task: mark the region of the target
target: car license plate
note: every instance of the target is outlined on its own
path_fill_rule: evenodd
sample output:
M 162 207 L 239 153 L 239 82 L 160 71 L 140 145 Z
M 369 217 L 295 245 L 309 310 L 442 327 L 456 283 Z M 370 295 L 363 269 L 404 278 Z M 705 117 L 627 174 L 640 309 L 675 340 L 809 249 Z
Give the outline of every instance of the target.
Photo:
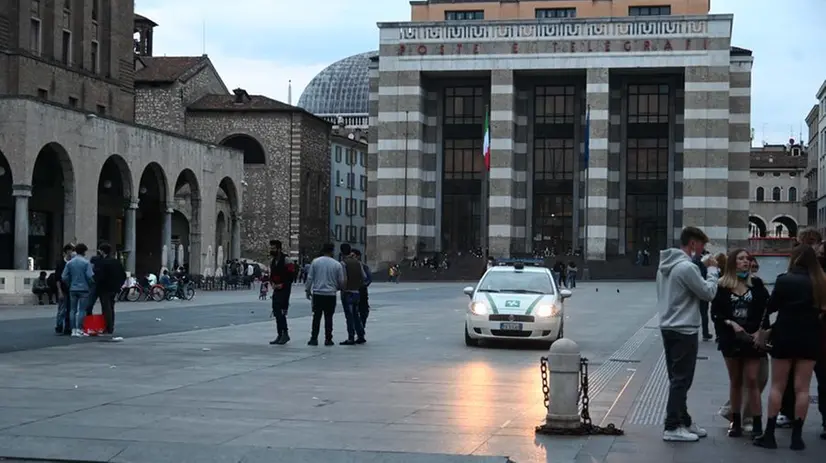
M 501 323 L 501 330 L 506 331 L 522 331 L 522 327 L 523 327 L 522 323 Z

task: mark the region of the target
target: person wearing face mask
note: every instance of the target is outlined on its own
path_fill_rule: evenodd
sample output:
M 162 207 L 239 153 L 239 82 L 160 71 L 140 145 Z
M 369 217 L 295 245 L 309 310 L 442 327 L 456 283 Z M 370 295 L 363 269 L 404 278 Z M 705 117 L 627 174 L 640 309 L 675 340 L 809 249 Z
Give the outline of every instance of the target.
M 718 338 L 718 349 L 723 355 L 730 380 L 729 399 L 731 412 L 731 423 L 728 433 L 729 437 L 741 437 L 744 431 L 741 410 L 745 400 L 753 417 L 752 431 L 755 436 L 762 434 L 762 420 L 760 391 L 758 379 L 761 359 L 767 355 L 755 346 L 754 337 L 760 328 L 767 329 L 769 324 L 763 322 L 769 295 L 768 291 L 760 280 L 751 278 L 751 257 L 745 249 L 737 249 L 729 253 L 717 293 L 711 304 L 711 315 Z
M 273 290 L 272 303 L 272 313 L 276 321 L 277 333 L 277 338 L 269 343 L 273 345 L 282 345 L 287 343 L 290 339 L 288 331 L 287 315 L 289 304 L 292 285 L 295 279 L 295 265 L 286 256 L 283 251 L 282 243 L 278 240 L 271 240 L 270 245 L 271 249 L 270 254 L 272 258 L 270 266 L 270 279 Z
M 675 442 L 694 442 L 708 434 L 693 421 L 687 410 L 687 395 L 693 381 L 699 346 L 699 334 L 702 320 L 700 309 L 701 301 L 712 302 L 717 292 L 719 270 L 713 257 L 707 256 L 703 263 L 707 270 L 707 278 L 703 278 L 697 265 L 692 262 L 693 256 L 702 254 L 709 239 L 703 231 L 695 227 L 686 227 L 681 232 L 679 248 L 667 249 L 660 252 L 660 264 L 656 275 L 658 307 L 660 315 L 660 326 L 670 384 L 664 427 L 663 440 Z

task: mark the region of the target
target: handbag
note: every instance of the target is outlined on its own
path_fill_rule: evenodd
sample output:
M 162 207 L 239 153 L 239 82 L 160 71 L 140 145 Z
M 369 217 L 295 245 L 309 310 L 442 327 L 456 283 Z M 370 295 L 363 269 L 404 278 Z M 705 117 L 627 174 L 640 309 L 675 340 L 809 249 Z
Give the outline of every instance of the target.
M 763 325 L 768 316 L 768 303 L 761 318 L 760 327 L 754 334 L 754 343 L 757 348 L 768 353 L 771 349 L 771 334 L 772 330 L 771 327 L 767 328 L 762 328 Z

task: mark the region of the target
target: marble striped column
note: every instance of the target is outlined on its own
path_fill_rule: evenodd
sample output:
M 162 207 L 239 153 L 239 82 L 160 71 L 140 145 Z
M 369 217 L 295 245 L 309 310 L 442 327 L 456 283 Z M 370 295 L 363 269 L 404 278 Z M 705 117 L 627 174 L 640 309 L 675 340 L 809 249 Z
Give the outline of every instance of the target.
M 514 83 L 514 74 L 512 70 L 492 70 L 491 75 L 490 119 L 491 151 L 489 181 L 489 202 L 488 243 L 491 255 L 498 257 L 510 257 L 512 242 L 515 237 L 515 210 L 520 209 L 524 211 L 525 204 L 516 197 L 516 179 L 514 165 L 514 146 L 516 117 L 515 112 L 515 101 L 516 91 Z
M 378 56 L 369 62 L 369 71 L 368 130 L 368 142 L 367 175 L 368 179 L 367 190 L 367 198 L 368 206 L 366 219 L 367 235 L 367 244 L 365 252 L 365 259 L 372 263 L 378 262 L 378 255 L 376 251 L 376 204 L 378 156 L 377 145 L 377 130 L 379 106 L 379 65 Z
M 683 225 L 700 227 L 715 246 L 726 246 L 728 235 L 729 151 L 729 85 L 730 73 L 729 66 L 717 67 L 686 67 L 685 77 L 684 141 L 683 146 Z
M 624 237 L 624 219 L 620 205 L 624 202 L 622 198 L 624 191 L 621 187 L 620 178 L 624 178 L 623 174 L 625 170 L 624 159 L 621 155 L 622 127 L 622 101 L 623 93 L 620 81 L 610 86 L 609 101 L 608 169 L 607 216 L 607 231 L 606 253 L 609 257 L 619 255 L 624 247 L 621 242 Z M 592 123 L 594 114 L 592 110 Z
M 751 73 L 753 61 L 753 56 L 733 56 L 730 68 L 729 91 L 729 180 L 728 187 L 729 205 L 728 212 L 729 244 L 730 248 L 747 246 L 749 234 L 748 225 L 750 189 L 749 184 L 750 170 L 751 122 Z
M 531 252 L 533 247 L 528 232 L 528 187 L 527 183 L 528 175 L 528 136 L 529 92 L 517 85 L 517 90 L 515 106 L 515 114 L 516 120 L 515 129 L 514 160 L 515 204 L 522 208 L 514 208 L 514 240 L 512 244 L 512 251 L 521 253 L 526 252 Z
M 425 164 L 424 127 L 424 93 L 420 73 L 410 72 L 382 71 L 379 75 L 379 109 L 377 122 L 378 140 L 377 148 L 378 162 L 376 173 L 376 248 L 380 262 L 397 262 L 403 258 L 413 257 L 422 237 L 433 237 L 434 225 L 423 225 L 428 202 L 422 194 L 426 183 L 435 183 L 435 173 Z
M 421 191 L 419 193 L 422 197 L 420 213 L 420 224 L 422 232 L 419 237 L 419 243 L 427 251 L 436 251 L 436 223 L 441 218 L 437 216 L 437 176 L 438 169 L 437 162 L 437 147 L 438 129 L 437 116 L 439 101 L 439 93 L 426 88 L 424 93 L 423 112 L 423 135 Z
M 675 103 L 674 106 L 675 114 L 674 119 L 673 160 L 673 175 L 674 183 L 673 198 L 672 223 L 671 241 L 668 245 L 676 245 L 679 239 L 683 225 L 683 170 L 684 166 L 683 159 L 683 145 L 685 129 L 684 122 L 685 94 L 684 83 L 680 82 L 679 87 L 674 90 Z
M 589 132 L 590 154 L 587 168 L 587 183 L 586 187 L 587 203 L 587 240 L 586 259 L 591 260 L 606 260 L 608 229 L 608 160 L 609 114 L 610 87 L 609 80 L 610 70 L 606 68 L 592 68 L 587 70 L 586 87 L 586 110 L 590 110 L 590 123 Z

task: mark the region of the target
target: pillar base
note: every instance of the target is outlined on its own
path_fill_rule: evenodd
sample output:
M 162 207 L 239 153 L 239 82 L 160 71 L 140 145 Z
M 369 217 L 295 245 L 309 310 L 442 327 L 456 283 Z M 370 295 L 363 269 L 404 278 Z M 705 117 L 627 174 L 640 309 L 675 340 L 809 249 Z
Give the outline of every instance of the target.
M 537 432 L 540 432 L 540 429 L 548 431 L 563 429 L 576 429 L 581 427 L 581 417 L 578 415 L 558 415 L 549 413 L 546 417 L 545 422 L 537 427 Z

